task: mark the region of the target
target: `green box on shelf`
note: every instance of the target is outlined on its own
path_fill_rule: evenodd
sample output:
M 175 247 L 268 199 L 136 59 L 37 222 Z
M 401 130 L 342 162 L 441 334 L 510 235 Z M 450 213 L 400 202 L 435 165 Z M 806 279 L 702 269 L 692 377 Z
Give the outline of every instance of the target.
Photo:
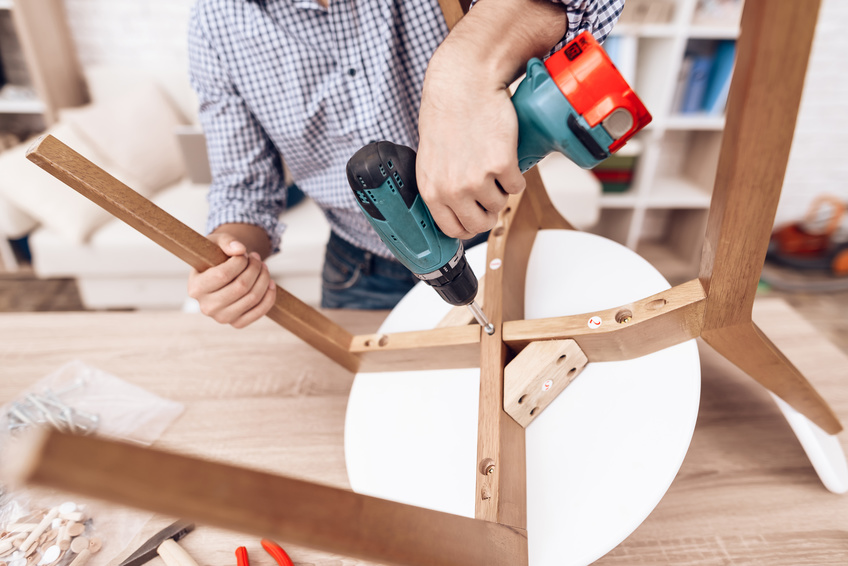
M 606 193 L 618 193 L 627 191 L 631 185 L 637 157 L 637 155 L 624 155 L 614 154 L 599 164 L 592 170 L 595 176 L 601 181 L 602 187 L 602 191 Z

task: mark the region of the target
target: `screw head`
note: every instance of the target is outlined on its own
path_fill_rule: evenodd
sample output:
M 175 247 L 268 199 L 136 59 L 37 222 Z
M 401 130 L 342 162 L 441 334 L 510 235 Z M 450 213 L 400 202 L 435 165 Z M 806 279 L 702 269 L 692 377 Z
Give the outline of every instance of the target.
M 484 475 L 492 475 L 495 471 L 495 462 L 490 458 L 485 458 L 480 464 L 480 472 Z

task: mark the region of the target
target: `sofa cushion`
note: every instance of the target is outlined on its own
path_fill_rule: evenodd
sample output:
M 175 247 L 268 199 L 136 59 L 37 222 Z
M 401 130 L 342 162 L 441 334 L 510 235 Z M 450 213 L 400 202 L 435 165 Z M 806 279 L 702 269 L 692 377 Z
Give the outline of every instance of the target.
M 0 237 L 11 239 L 17 239 L 24 236 L 38 226 L 38 221 L 34 218 L 13 204 L 4 197 L 0 196 Z
M 187 281 L 190 267 L 170 253 L 118 219 L 113 219 L 95 233 L 86 245 L 76 245 L 61 238 L 49 230 L 41 229 L 34 232 L 30 239 L 36 273 L 41 277 L 113 278 L 172 277 Z M 319 207 L 308 198 L 283 214 L 280 220 L 288 226 L 283 236 L 283 250 L 268 259 L 269 269 L 275 278 L 289 275 L 320 274 L 326 242 L 329 236 L 329 226 Z M 203 233 L 208 206 L 206 200 L 208 187 L 183 181 L 161 191 L 151 198 L 152 202 L 197 232 Z
M 185 65 L 177 64 L 171 66 L 158 64 L 150 67 L 102 64 L 95 64 L 85 66 L 84 73 L 91 99 L 94 104 L 102 104 L 115 99 L 130 91 L 136 90 L 152 81 L 164 90 L 170 100 L 179 111 L 182 119 L 193 124 L 198 124 L 198 102 L 189 80 Z
M 143 183 L 134 189 L 151 194 L 174 183 L 186 173 L 174 131 L 177 126 L 185 123 L 161 89 L 151 80 L 122 95 L 108 101 L 62 111 L 60 121 L 66 123 L 108 162 L 113 163 Z
M 26 152 L 33 139 L 0 154 L 0 194 L 15 206 L 50 230 L 73 243 L 82 243 L 98 228 L 105 224 L 111 217 L 108 213 L 27 159 Z M 132 187 L 141 186 L 137 180 L 111 163 L 103 161 L 82 137 L 78 136 L 73 128 L 65 124 L 57 124 L 47 131 L 79 153 L 98 164 L 115 177 Z

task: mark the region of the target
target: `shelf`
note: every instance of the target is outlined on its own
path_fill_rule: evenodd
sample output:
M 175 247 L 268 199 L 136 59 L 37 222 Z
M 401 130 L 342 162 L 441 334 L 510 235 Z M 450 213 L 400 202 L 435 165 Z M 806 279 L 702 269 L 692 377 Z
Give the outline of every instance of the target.
M 601 208 L 622 208 L 627 209 L 634 208 L 637 204 L 637 198 L 632 189 L 624 192 L 618 193 L 611 192 L 607 193 L 602 193 L 599 201 Z
M 633 36 L 651 38 L 673 38 L 677 33 L 677 28 L 671 24 L 617 24 L 613 29 L 610 36 Z
M 737 39 L 739 35 L 739 29 L 735 27 L 723 26 L 719 25 L 715 26 L 695 25 L 688 29 L 688 37 L 694 39 Z
M 677 177 L 673 178 L 663 178 L 657 179 L 651 190 L 646 202 L 648 208 L 661 209 L 708 209 L 710 205 L 711 195 L 706 191 L 684 178 Z
M 44 104 L 40 100 L 34 99 L 8 100 L 0 99 L 0 114 L 39 114 L 44 112 L 45 108 Z
M 692 114 L 677 114 L 670 116 L 666 119 L 665 125 L 666 129 L 673 130 L 704 130 L 719 131 L 723 130 L 725 123 L 725 119 L 724 115 L 718 116 L 701 113 L 694 113 Z

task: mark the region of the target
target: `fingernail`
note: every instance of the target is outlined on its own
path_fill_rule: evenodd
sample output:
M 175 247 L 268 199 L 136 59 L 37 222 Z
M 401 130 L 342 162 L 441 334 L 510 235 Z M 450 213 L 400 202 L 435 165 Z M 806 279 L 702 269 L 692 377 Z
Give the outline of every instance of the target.
M 261 256 L 256 252 L 250 252 L 250 257 L 258 261 L 261 261 Z
M 275 281 L 271 280 L 269 283 L 269 289 L 273 289 L 274 288 L 276 284 Z

